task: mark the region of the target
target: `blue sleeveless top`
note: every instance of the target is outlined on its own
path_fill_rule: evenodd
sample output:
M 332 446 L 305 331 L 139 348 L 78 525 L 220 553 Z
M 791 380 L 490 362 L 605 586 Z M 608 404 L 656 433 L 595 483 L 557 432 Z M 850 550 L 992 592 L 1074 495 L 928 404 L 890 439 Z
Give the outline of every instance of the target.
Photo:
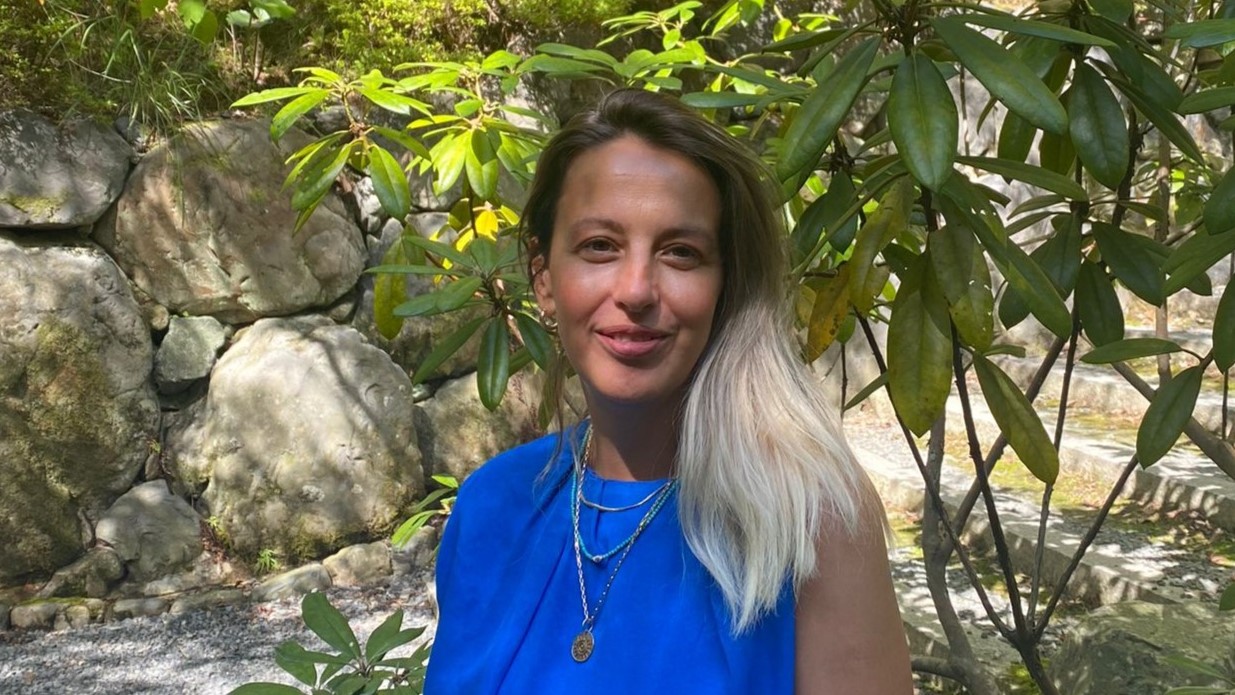
M 676 491 L 635 543 L 615 579 L 593 629 L 595 647 L 589 660 L 578 664 L 571 656 L 571 643 L 582 628 L 583 616 L 571 521 L 571 448 L 567 444 L 546 475 L 540 476 L 555 449 L 558 435 L 551 435 L 498 455 L 465 480 L 442 537 L 436 568 L 440 617 L 425 684 L 425 695 L 690 693 L 729 695 L 793 693 L 795 660 L 795 601 L 791 590 L 785 590 L 774 613 L 737 638 L 731 632 L 731 618 L 719 589 L 686 544 L 676 513 Z M 589 550 L 599 555 L 629 537 L 651 504 L 628 511 L 602 512 L 583 506 L 579 529 Z M 588 473 L 583 480 L 586 499 L 612 508 L 633 504 L 659 488 L 664 481 L 611 481 Z M 592 611 L 621 553 L 596 565 L 585 556 L 582 562 L 589 605 Z

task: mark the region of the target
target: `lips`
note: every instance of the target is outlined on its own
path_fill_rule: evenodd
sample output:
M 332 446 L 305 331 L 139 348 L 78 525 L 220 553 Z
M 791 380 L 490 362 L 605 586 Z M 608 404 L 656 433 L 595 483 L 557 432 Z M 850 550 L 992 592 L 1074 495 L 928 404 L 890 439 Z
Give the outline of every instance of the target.
M 614 327 L 602 329 L 597 332 L 600 341 L 611 353 L 620 358 L 633 359 L 647 356 L 654 352 L 667 342 L 670 334 L 665 332 L 636 326 L 629 327 Z

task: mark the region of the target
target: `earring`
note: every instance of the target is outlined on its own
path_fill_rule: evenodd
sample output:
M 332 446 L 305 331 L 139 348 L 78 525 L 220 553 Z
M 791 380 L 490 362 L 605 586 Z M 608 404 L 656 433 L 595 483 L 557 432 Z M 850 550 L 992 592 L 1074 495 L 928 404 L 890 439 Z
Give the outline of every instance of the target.
M 559 326 L 559 323 L 556 317 L 550 313 L 542 311 L 539 316 L 539 322 L 545 330 L 552 334 L 556 334 Z

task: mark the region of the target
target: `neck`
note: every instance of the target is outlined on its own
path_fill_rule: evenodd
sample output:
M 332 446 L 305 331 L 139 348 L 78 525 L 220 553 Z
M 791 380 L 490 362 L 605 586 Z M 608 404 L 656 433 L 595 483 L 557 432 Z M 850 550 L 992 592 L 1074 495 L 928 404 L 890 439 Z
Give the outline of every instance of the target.
M 599 476 L 615 480 L 655 480 L 673 476 L 678 434 L 677 404 L 667 412 L 662 408 L 640 406 L 596 409 L 591 412 L 592 441 L 591 468 Z

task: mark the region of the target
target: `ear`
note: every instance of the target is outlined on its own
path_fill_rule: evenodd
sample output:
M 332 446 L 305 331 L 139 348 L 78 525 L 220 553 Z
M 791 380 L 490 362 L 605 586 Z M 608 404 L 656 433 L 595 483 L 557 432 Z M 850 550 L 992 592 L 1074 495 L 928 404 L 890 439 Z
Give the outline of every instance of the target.
M 537 302 L 542 312 L 548 316 L 554 316 L 556 309 L 552 291 L 552 286 L 550 272 L 544 255 L 538 255 L 530 262 L 530 269 L 532 273 L 532 288 Z

